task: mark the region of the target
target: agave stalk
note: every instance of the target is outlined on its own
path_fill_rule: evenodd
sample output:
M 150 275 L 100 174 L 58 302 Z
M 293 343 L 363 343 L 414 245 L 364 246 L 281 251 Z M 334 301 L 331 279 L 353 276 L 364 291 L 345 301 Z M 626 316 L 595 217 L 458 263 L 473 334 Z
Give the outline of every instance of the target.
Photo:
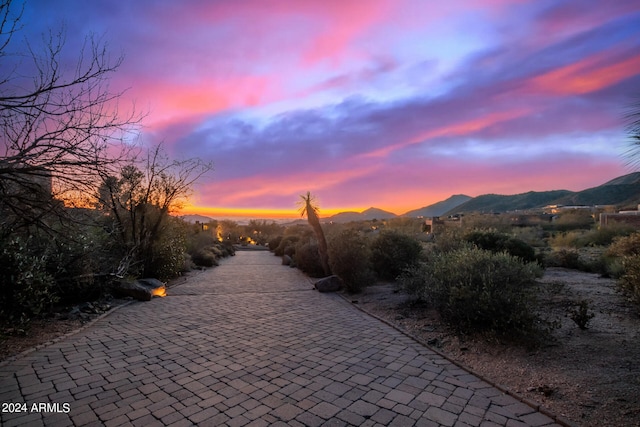
M 315 203 L 315 199 L 308 190 L 305 197 L 305 195 L 300 195 L 301 201 L 299 202 L 301 206 L 300 211 L 302 217 L 307 216 L 307 219 L 315 234 L 318 242 L 318 253 L 321 265 L 326 276 L 330 276 L 331 272 L 328 259 L 328 251 L 326 239 L 319 219 L 319 210 Z

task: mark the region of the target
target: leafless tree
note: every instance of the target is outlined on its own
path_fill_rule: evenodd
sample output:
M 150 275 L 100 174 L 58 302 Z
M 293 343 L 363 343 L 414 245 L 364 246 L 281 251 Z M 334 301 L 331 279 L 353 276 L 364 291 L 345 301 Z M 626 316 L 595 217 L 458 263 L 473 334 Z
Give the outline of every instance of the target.
M 149 275 L 153 273 L 152 266 L 158 242 L 165 236 L 170 224 L 170 214 L 179 209 L 191 194 L 193 184 L 203 175 L 212 169 L 212 165 L 199 159 L 171 160 L 164 153 L 161 145 L 149 150 L 144 161 L 123 166 L 118 176 L 104 176 L 97 196 L 98 208 L 106 213 L 114 238 L 124 252 L 120 255 L 127 261 L 121 262 L 118 274 L 122 274 L 136 264 L 142 266 L 142 274 Z
M 74 65 L 69 68 L 65 62 L 65 31 L 49 34 L 43 38 L 43 47 L 36 48 L 30 42 L 17 40 L 20 29 L 21 11 L 14 12 L 10 0 L 2 0 L 0 5 L 0 206 L 2 231 L 7 234 L 18 228 L 36 226 L 49 229 L 47 221 L 53 213 L 63 215 L 62 205 L 86 205 L 85 195 L 94 193 L 100 175 L 117 167 L 125 157 L 129 140 L 134 138 L 141 116 L 133 109 L 126 114 L 118 109 L 118 100 L 123 93 L 110 91 L 107 80 L 121 65 L 122 57 L 111 59 L 104 42 L 95 37 L 87 37 Z

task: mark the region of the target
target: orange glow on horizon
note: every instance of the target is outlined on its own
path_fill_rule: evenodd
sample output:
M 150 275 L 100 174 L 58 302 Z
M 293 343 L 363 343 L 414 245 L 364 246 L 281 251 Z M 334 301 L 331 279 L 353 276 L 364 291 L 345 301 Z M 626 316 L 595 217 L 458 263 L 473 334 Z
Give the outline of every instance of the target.
M 175 214 L 179 216 L 186 215 L 200 215 L 216 219 L 220 218 L 265 219 L 289 219 L 294 220 L 307 218 L 301 216 L 299 210 L 295 208 L 290 209 L 246 208 L 213 207 L 201 206 L 189 204 Z M 374 206 L 360 206 L 356 207 L 350 206 L 324 208 L 321 206 L 319 210 L 320 218 L 326 218 L 344 212 L 356 212 L 360 213 L 372 207 L 386 211 L 400 216 L 409 211 L 417 209 L 443 200 L 449 197 L 449 194 L 434 194 L 429 197 L 425 197 L 424 195 L 412 197 L 404 197 L 396 200 L 397 204 L 390 206 L 386 203 L 374 204 Z M 417 205 L 407 205 L 407 200 L 421 200 Z
M 256 208 L 236 208 L 214 207 L 206 207 L 191 205 L 175 213 L 178 215 L 200 215 L 209 217 L 215 219 L 220 217 L 227 218 L 273 219 L 304 219 L 297 209 L 278 209 Z M 345 208 L 328 208 L 326 209 L 320 208 L 320 218 L 328 217 L 343 212 L 362 212 L 368 208 L 357 208 L 347 207 Z

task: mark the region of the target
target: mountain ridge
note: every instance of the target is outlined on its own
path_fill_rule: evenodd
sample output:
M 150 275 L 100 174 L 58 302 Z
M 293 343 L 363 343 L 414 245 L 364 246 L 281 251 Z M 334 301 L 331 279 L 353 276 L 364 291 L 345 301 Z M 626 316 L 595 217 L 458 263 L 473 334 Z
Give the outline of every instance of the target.
M 598 186 L 579 191 L 562 190 L 534 191 L 510 195 L 495 194 L 491 193 L 473 197 L 462 194 L 453 195 L 442 201 L 398 215 L 376 208 L 370 208 L 362 212 L 342 212 L 322 219 L 326 221 L 346 222 L 370 219 L 387 219 L 397 217 L 431 217 L 444 216 L 474 212 L 487 213 L 493 213 L 540 208 L 550 205 L 615 205 L 621 207 L 638 205 L 640 201 L 640 172 L 634 172 L 612 179 Z M 379 211 L 389 216 L 372 215 Z
M 589 206 L 596 205 L 614 205 L 619 207 L 637 205 L 640 201 L 640 172 L 634 172 L 612 179 L 599 186 L 589 188 L 581 191 L 557 190 L 538 192 L 533 191 L 512 195 L 487 194 L 478 196 L 460 205 L 445 213 L 447 215 L 475 212 L 500 212 L 540 208 L 550 205 L 585 205 Z

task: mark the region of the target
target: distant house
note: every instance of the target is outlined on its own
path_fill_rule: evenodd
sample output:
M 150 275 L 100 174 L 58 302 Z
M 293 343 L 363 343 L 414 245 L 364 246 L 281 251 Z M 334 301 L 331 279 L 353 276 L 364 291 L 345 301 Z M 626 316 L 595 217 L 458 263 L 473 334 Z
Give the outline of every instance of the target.
M 441 232 L 445 230 L 446 228 L 454 226 L 459 228 L 461 224 L 461 216 L 456 216 L 446 219 L 442 219 L 439 217 L 433 217 L 424 219 L 423 228 L 423 232 L 429 234 L 436 234 Z
M 579 205 L 548 205 L 544 207 L 544 211 L 553 214 L 557 214 L 563 212 L 574 210 L 588 210 L 592 212 L 597 208 L 595 206 Z
M 640 205 L 638 205 L 638 210 L 625 211 L 621 211 L 617 213 L 601 213 L 599 217 L 599 221 L 600 227 L 605 227 L 609 225 L 618 224 L 624 224 L 631 225 L 635 227 L 640 229 Z

